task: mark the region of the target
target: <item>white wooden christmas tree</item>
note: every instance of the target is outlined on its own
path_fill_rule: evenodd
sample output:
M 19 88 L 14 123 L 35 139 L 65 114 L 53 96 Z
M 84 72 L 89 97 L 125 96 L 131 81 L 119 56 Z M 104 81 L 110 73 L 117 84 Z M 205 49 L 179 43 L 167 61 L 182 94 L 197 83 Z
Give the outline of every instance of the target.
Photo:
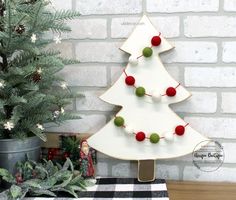
M 153 161 L 157 159 L 167 159 L 181 156 L 192 153 L 197 144 L 208 139 L 196 131 L 186 122 L 179 117 L 169 108 L 169 104 L 180 102 L 192 96 L 186 89 L 170 76 L 164 67 L 160 59 L 159 54 L 174 48 L 154 27 L 146 16 L 143 16 L 131 35 L 122 46 L 120 49 L 130 54 L 129 63 L 120 77 L 111 88 L 108 89 L 100 98 L 108 103 L 122 106 L 122 108 L 111 121 L 110 121 L 100 130 L 88 139 L 89 145 L 95 149 L 105 154 L 118 159 L 139 161 L 140 172 L 138 176 L 140 181 L 153 180 L 155 177 L 154 173 L 155 169 L 154 167 L 149 170 L 144 164 L 144 171 L 152 171 L 152 175 L 142 175 L 140 161 Z

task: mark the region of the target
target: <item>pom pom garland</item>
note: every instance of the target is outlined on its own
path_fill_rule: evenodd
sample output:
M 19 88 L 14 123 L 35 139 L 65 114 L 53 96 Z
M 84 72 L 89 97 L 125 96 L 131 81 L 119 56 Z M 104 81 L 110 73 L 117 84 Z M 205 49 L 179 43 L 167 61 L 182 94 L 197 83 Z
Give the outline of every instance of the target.
M 176 89 L 172 87 L 168 87 L 166 91 L 166 95 L 170 97 L 172 97 L 176 95 Z
M 135 78 L 132 76 L 128 76 L 124 70 L 126 77 L 125 81 L 127 85 L 132 86 L 133 86 L 136 88 L 135 92 L 138 97 L 142 97 L 145 95 L 152 97 L 152 99 L 154 102 L 158 102 L 161 100 L 161 96 L 165 96 L 166 95 L 170 97 L 172 97 L 176 95 L 176 88 L 181 84 L 178 84 L 175 88 L 173 87 L 168 87 L 166 90 L 165 94 L 160 94 L 156 92 L 154 92 L 151 94 L 147 94 L 145 88 L 143 87 L 137 87 L 133 84 L 135 84 Z M 152 46 L 150 47 L 145 47 L 142 52 L 142 55 L 138 56 L 138 57 L 130 55 L 129 60 L 130 65 L 135 66 L 138 64 L 138 59 L 143 56 L 145 57 L 149 57 L 152 56 L 153 52 L 152 47 L 159 46 L 161 43 L 161 39 L 160 35 L 162 33 L 158 33 L 160 34 L 158 35 L 152 37 L 151 42 Z
M 133 76 L 129 76 L 124 69 L 123 71 L 125 75 L 126 76 L 125 81 L 127 85 L 132 86 L 136 88 L 136 90 L 135 92 L 138 97 L 141 97 L 145 95 L 152 97 L 152 100 L 155 102 L 159 102 L 161 100 L 161 96 L 165 96 L 166 95 L 170 97 L 172 97 L 176 95 L 176 89 L 180 86 L 180 82 L 175 88 L 173 87 L 169 87 L 166 89 L 166 93 L 164 94 L 160 94 L 159 92 L 155 91 L 152 92 L 152 94 L 147 94 L 145 88 L 143 87 L 137 87 L 133 84 L 135 84 L 135 78 Z
M 130 65 L 134 66 L 138 65 L 138 58 L 134 56 L 130 56 L 129 59 L 129 61 Z
M 126 133 L 129 134 L 134 134 L 134 130 L 131 126 L 127 125 L 129 126 L 125 126 L 125 128 L 124 128 Z
M 132 76 L 128 76 L 125 78 L 125 82 L 126 84 L 131 86 L 135 84 L 135 78 Z
M 135 132 L 132 126 L 128 125 L 124 125 L 125 121 L 123 117 L 119 116 L 114 118 L 114 124 L 118 127 L 122 127 L 127 134 L 132 135 L 134 134 L 137 141 L 140 142 L 146 140 L 144 139 L 148 139 L 151 143 L 156 144 L 162 139 L 163 139 L 168 142 L 172 142 L 174 139 L 174 134 L 179 135 L 177 136 L 181 136 L 183 135 L 185 131 L 185 127 L 189 125 L 189 123 L 188 122 L 185 126 L 181 125 L 176 126 L 174 132 L 167 132 L 162 136 L 154 132 L 149 134 L 151 135 L 148 137 L 147 138 L 146 134 L 142 131 Z
M 124 124 L 124 118 L 123 118 L 119 116 L 117 117 L 115 117 L 114 122 L 115 125 L 119 127 L 123 126 Z
M 166 93 L 164 94 L 160 94 L 159 92 L 155 91 L 154 90 L 151 94 L 147 94 L 145 88 L 143 87 L 137 87 L 134 85 L 136 80 L 135 79 L 133 76 L 128 76 L 126 72 L 125 71 L 124 69 L 125 77 L 126 75 L 125 82 L 128 86 L 132 86 L 136 88 L 135 93 L 138 97 L 143 97 L 145 95 L 150 96 L 152 98 L 153 102 L 160 102 L 161 98 L 161 97 L 166 95 L 170 97 L 171 97 L 175 96 L 177 92 L 176 91 L 176 87 L 177 89 L 180 84 L 178 84 L 175 88 L 173 87 L 169 87 L 166 89 Z
M 169 142 L 172 142 L 174 138 L 174 134 L 170 132 L 169 132 L 164 135 L 164 139 Z
M 136 133 L 136 140 L 140 142 L 144 140 L 146 136 L 145 137 L 145 133 L 140 131 L 141 132 Z
M 180 136 L 182 136 L 183 135 L 185 131 L 185 127 L 181 125 L 178 125 L 175 129 L 175 133 Z
M 152 133 L 150 136 L 150 142 L 153 143 L 158 143 L 160 139 L 160 136 L 156 133 Z
M 144 57 L 148 57 L 152 56 L 153 52 L 153 50 L 149 47 L 145 47 L 143 50 L 143 55 Z
M 151 40 L 151 44 L 154 46 L 159 46 L 161 44 L 161 40 L 160 36 L 154 36 Z
M 159 92 L 155 91 L 153 91 L 151 95 L 153 101 L 155 102 L 159 102 L 161 99 L 161 94 Z
M 180 84 L 176 87 L 168 87 L 165 94 L 161 94 L 157 92 L 154 91 L 152 94 L 147 94 L 145 88 L 143 87 L 137 87 L 133 84 L 135 84 L 135 78 L 132 76 L 128 76 L 124 69 L 125 76 L 126 74 L 125 83 L 130 86 L 134 86 L 136 88 L 135 92 L 136 96 L 141 97 L 142 97 L 145 95 L 152 97 L 152 99 L 154 102 L 158 102 L 161 100 L 161 96 L 165 96 L 166 95 L 170 97 L 172 97 L 176 95 L 176 89 Z M 153 52 L 152 47 L 151 47 L 145 47 L 142 52 L 142 55 L 138 56 L 138 57 L 130 55 L 129 60 L 130 65 L 136 66 L 138 63 L 138 59 L 143 56 L 145 57 L 149 57 L 152 56 Z M 151 40 L 151 42 L 152 46 L 159 46 L 161 43 L 160 33 L 159 35 L 153 36 Z
M 174 139 L 174 134 L 181 136 L 185 133 L 185 128 L 188 124 L 184 126 L 180 125 L 176 126 L 174 131 L 172 132 L 168 132 L 161 136 L 160 135 L 156 133 L 152 133 L 148 136 L 142 131 L 135 132 L 133 128 L 129 125 L 125 125 L 125 119 L 120 116 L 114 118 L 114 125 L 118 127 L 124 128 L 124 130 L 127 134 L 134 135 L 137 141 L 140 142 L 145 141 L 143 140 L 148 139 L 151 143 L 156 144 L 162 139 L 166 140 L 168 142 L 172 142 Z M 177 92 L 176 91 L 177 87 L 181 84 L 179 84 L 175 87 L 168 87 L 165 92 L 166 93 L 161 95 L 159 91 L 154 91 L 150 94 L 147 94 L 145 88 L 140 86 L 138 87 L 135 86 L 135 82 L 136 82 L 135 78 L 132 76 L 127 75 L 127 74 L 124 69 L 125 79 L 125 83 L 129 86 L 133 86 L 135 89 L 135 93 L 137 97 L 142 97 L 145 95 L 149 96 L 152 98 L 153 102 L 157 102 L 161 101 L 161 97 L 167 95 L 165 96 L 171 97 L 175 96 Z M 160 35 L 156 36 L 153 36 L 151 40 L 152 47 L 145 47 L 142 52 L 142 55 L 138 56 L 139 57 L 131 56 L 129 58 L 129 63 L 132 67 L 138 65 L 138 59 L 143 56 L 146 57 L 151 57 L 153 53 L 153 52 L 152 48 L 161 44 L 161 39 Z
M 145 88 L 143 87 L 139 87 L 135 89 L 137 90 L 135 92 L 138 97 L 143 97 L 145 94 Z

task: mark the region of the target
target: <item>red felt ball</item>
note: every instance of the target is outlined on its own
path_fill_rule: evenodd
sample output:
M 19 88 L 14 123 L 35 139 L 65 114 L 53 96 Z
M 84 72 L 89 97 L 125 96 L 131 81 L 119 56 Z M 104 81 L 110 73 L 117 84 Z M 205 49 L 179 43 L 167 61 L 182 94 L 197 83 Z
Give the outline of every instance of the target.
M 136 140 L 139 141 L 143 141 L 145 138 L 145 133 L 143 132 L 138 132 L 136 135 Z
M 161 40 L 160 36 L 154 36 L 151 40 L 151 44 L 154 46 L 159 46 L 161 42 Z
M 175 133 L 180 136 L 184 134 L 185 130 L 185 127 L 181 125 L 178 125 L 175 129 Z
M 128 85 L 134 85 L 135 81 L 135 78 L 132 76 L 127 76 L 125 80 L 125 83 Z
M 170 88 L 167 88 L 166 93 L 167 96 L 172 97 L 176 95 L 176 89 L 172 87 L 168 87 Z

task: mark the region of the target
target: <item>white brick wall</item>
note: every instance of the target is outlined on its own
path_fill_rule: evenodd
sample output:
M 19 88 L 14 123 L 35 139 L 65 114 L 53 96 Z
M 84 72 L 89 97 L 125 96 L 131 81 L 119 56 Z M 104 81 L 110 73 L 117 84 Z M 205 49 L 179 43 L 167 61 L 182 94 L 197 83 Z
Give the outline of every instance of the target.
M 236 0 L 225 0 L 224 3 L 224 10 L 227 11 L 236 11 Z
M 188 180 L 203 181 L 214 181 L 231 182 L 235 182 L 236 178 L 236 168 L 224 167 L 220 167 L 217 171 L 211 172 L 203 172 L 193 166 L 187 166 L 184 168 L 184 172 L 183 176 L 184 180 Z
M 216 93 L 212 92 L 192 92 L 192 97 L 187 100 L 185 101 L 187 102 L 182 102 L 178 104 L 173 105 L 174 110 L 178 112 L 195 113 L 215 113 L 217 108 L 217 97 Z
M 236 113 L 236 93 L 230 92 L 223 92 L 222 95 L 222 103 L 221 108 L 223 113 Z
M 103 111 L 110 111 L 114 109 L 114 105 L 111 105 L 99 99 L 99 96 L 103 94 L 104 92 L 105 91 L 96 90 L 94 91 L 89 91 L 81 92 L 84 96 L 84 98 L 77 98 L 76 103 L 76 107 L 78 111 L 92 111 L 96 110 Z
M 235 87 L 236 85 L 236 68 L 234 67 L 226 67 L 220 66 L 222 67 L 187 67 L 185 70 L 185 84 L 186 86 L 197 87 Z
M 178 165 L 173 165 L 159 164 L 157 161 L 156 173 L 156 177 L 159 178 L 170 179 L 174 180 L 178 180 L 179 178 L 179 169 Z
M 51 5 L 53 8 L 61 10 L 66 9 L 72 9 L 72 0 L 51 0 Z
M 140 19 L 139 17 L 132 17 L 130 18 L 124 17 L 120 18 L 116 18 L 112 19 L 111 28 L 111 37 L 114 38 L 126 38 L 131 34 L 133 29 Z M 150 19 L 151 21 L 155 26 L 166 38 L 170 38 L 179 36 L 179 17 L 175 16 L 171 17 L 151 17 Z M 172 31 L 168 28 L 169 24 L 172 24 L 172 26 L 175 31 Z
M 185 121 L 190 123 L 192 127 L 199 131 L 200 132 L 204 135 L 211 138 L 218 138 L 235 139 L 236 137 L 236 118 L 224 117 L 184 117 Z
M 126 14 L 141 13 L 142 11 L 142 1 L 140 0 L 112 0 L 112 2 L 109 0 L 96 0 L 98 1 L 90 0 L 77 0 L 76 3 L 76 9 L 80 11 L 83 15 L 103 14 L 121 14 L 128 13 Z
M 215 63 L 217 60 L 217 47 L 216 43 L 212 42 L 206 42 L 186 41 L 180 41 L 176 42 L 172 42 L 175 47 L 171 52 L 164 53 L 161 57 L 163 61 L 163 62 L 168 63 L 178 62 L 189 63 Z
M 67 66 L 62 70 L 58 73 L 60 75 L 64 77 L 65 81 L 67 81 L 68 85 L 71 86 L 93 86 L 102 87 L 107 86 L 107 74 L 106 67 L 97 65 L 98 66 L 86 66 L 74 65 L 70 65 L 72 66 Z
M 236 162 L 236 158 L 234 153 L 232 152 L 236 152 L 236 147 L 235 143 L 230 142 L 228 143 L 222 143 L 222 144 L 224 151 L 225 156 L 224 163 L 234 163 Z
M 222 37 L 232 37 L 236 36 L 236 17 L 220 16 L 201 16 L 203 17 L 195 16 L 188 16 L 184 21 L 184 32 L 185 36 L 190 37 L 205 37 L 209 36 Z
M 175 112 L 198 131 L 207 137 L 215 139 L 221 143 L 225 152 L 225 163 L 217 172 L 205 173 L 193 166 L 191 155 L 171 160 L 157 160 L 157 177 L 178 180 L 231 181 L 236 182 L 236 159 L 234 155 L 236 148 L 236 44 L 236 0 L 111 0 L 53 0 L 51 5 L 58 9 L 73 9 L 81 12 L 81 18 L 69 22 L 72 28 L 72 33 L 62 34 L 64 40 L 62 44 L 51 46 L 62 51 L 62 55 L 68 58 L 76 58 L 80 60 L 80 64 L 67 66 L 59 74 L 63 76 L 74 91 L 84 94 L 85 98 L 77 98 L 67 109 L 72 110 L 82 116 L 82 120 L 69 121 L 61 127 L 48 127 L 48 131 L 63 132 L 87 132 L 94 133 L 106 124 L 119 108 L 99 100 L 99 96 L 117 80 L 128 60 L 128 55 L 118 49 L 132 31 L 135 25 L 139 20 L 143 13 L 147 14 L 156 28 L 160 30 L 163 36 L 167 38 L 176 48 L 160 56 L 170 74 L 193 94 L 191 98 L 185 101 L 171 106 Z M 137 163 L 133 162 L 117 160 L 98 153 L 97 174 L 101 176 L 112 176 L 137 177 Z
M 124 53 L 121 53 L 118 48 L 122 45 L 121 44 L 120 42 L 109 42 L 111 43 L 103 42 L 81 42 L 76 44 L 76 57 L 82 62 L 119 62 L 123 59 L 124 55 Z
M 229 63 L 234 62 L 236 62 L 235 54 L 236 52 L 236 42 L 232 41 L 234 42 L 223 42 L 223 51 L 222 55 L 223 53 L 222 57 L 224 58 L 222 58 L 223 62 Z
M 57 132 L 62 133 L 60 132 L 71 133 L 83 133 L 96 132 L 106 124 L 106 118 L 104 115 L 94 114 L 92 115 L 80 115 L 81 119 L 73 120 L 69 120 L 61 125 L 60 127 L 55 125 L 56 124 L 48 124 L 45 127 L 48 132 Z
M 71 28 L 72 31 L 68 33 L 64 34 L 66 39 L 105 39 L 107 36 L 107 20 L 105 19 L 97 18 L 95 19 L 75 19 L 71 21 L 68 23 Z
M 147 0 L 147 11 L 150 12 L 164 12 L 168 13 L 177 12 L 188 12 L 192 11 L 193 12 L 212 11 L 217 11 L 219 6 L 219 0 L 193 0 L 195 1 L 187 0 Z

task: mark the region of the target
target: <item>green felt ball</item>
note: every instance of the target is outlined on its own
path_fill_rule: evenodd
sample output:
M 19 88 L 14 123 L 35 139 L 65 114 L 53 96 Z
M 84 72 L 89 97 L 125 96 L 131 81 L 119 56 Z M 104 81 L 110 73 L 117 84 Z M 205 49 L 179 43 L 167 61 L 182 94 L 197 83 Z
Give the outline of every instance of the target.
M 119 116 L 120 117 L 116 117 L 114 120 L 114 124 L 119 127 L 124 125 L 124 118 L 123 118 Z
M 143 50 L 143 56 L 146 57 L 150 57 L 152 55 L 153 51 L 150 47 L 145 47 Z
M 145 88 L 141 87 L 137 87 L 139 88 L 136 88 L 136 92 L 135 92 L 138 97 L 143 97 L 145 94 Z
M 150 136 L 150 142 L 153 143 L 158 143 L 160 139 L 160 136 L 156 133 L 152 133 Z

